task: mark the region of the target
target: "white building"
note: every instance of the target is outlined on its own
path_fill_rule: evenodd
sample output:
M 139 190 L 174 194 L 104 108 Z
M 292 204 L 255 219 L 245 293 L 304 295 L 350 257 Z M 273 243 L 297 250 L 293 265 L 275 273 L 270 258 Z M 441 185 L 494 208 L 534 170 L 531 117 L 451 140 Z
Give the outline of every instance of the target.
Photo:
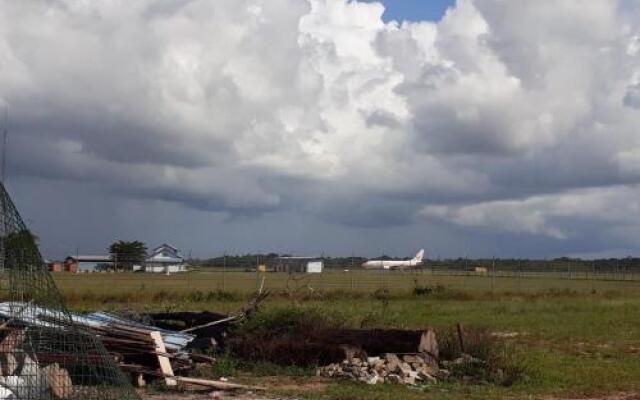
M 324 269 L 324 263 L 321 259 L 316 261 L 309 261 L 307 264 L 306 272 L 311 274 L 318 273 L 322 273 Z
M 278 271 L 292 273 L 307 273 L 312 274 L 323 273 L 324 269 L 324 261 L 319 257 L 278 257 L 274 267 L 275 271 Z
M 153 250 L 150 255 L 145 261 L 145 272 L 158 273 L 166 273 L 187 272 L 187 266 L 184 262 L 184 259 L 179 250 L 175 247 L 168 244 L 163 244 Z

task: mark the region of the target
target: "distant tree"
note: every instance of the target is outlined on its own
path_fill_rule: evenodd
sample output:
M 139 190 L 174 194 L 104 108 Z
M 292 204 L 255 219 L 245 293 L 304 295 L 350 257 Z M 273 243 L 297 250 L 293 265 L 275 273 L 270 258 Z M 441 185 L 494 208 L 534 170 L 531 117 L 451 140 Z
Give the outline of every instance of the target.
M 4 243 L 6 254 L 11 257 L 22 258 L 34 257 L 38 254 L 37 242 L 39 238 L 26 228 L 25 230 L 9 233 L 4 239 Z
M 126 241 L 118 240 L 109 246 L 109 252 L 117 268 L 133 269 L 133 265 L 141 263 L 144 261 L 147 255 L 147 247 L 143 242 L 137 241 Z

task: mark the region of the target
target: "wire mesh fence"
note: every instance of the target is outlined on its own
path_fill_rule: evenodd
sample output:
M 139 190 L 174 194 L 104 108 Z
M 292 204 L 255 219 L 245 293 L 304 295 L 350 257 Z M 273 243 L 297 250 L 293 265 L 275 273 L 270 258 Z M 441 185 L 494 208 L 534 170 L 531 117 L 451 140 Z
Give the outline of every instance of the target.
M 40 400 L 49 399 L 117 400 L 138 398 L 127 379 L 117 367 L 110 356 L 96 337 L 80 330 L 73 322 L 63 303 L 62 297 L 44 263 L 32 234 L 26 226 L 4 187 L 0 183 L 0 195 L 2 222 L 1 242 L 2 246 L 0 276 L 3 302 L 0 307 L 0 399 Z
M 264 287 L 270 291 L 290 293 L 295 292 L 341 291 L 374 292 L 381 289 L 403 291 L 414 291 L 422 288 L 440 286 L 448 288 L 465 290 L 507 292 L 532 292 L 548 290 L 597 291 L 640 291 L 640 271 L 626 271 L 620 274 L 604 272 L 593 273 L 588 271 L 500 271 L 490 272 L 458 271 L 445 268 L 426 268 L 406 271 L 346 269 L 327 269 L 317 274 L 235 270 L 230 268 L 203 268 L 179 274 L 123 273 L 58 274 L 55 279 L 64 292 L 81 299 L 108 298 L 114 301 L 132 299 L 156 302 L 187 297 L 196 301 L 219 299 L 226 292 L 252 292 L 258 290 L 264 278 Z

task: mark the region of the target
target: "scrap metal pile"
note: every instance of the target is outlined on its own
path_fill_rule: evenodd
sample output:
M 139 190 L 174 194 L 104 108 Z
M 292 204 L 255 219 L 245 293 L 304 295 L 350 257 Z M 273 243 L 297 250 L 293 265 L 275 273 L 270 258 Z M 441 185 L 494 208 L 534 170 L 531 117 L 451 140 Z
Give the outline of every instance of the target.
M 245 386 L 224 382 L 191 378 L 179 375 L 193 369 L 197 363 L 210 363 L 216 361 L 213 357 L 194 351 L 193 345 L 197 335 L 168 330 L 101 312 L 84 315 L 69 313 L 71 323 L 79 330 L 98 339 L 104 346 L 112 359 L 122 370 L 131 374 L 139 385 L 144 385 L 146 379 L 160 378 L 165 380 L 166 386 L 176 386 L 179 382 L 221 389 L 243 388 Z M 48 330 L 64 332 L 70 326 L 54 318 L 55 312 L 43 307 L 31 306 L 27 303 L 9 302 L 0 304 L 0 318 L 6 325 L 11 324 L 12 328 L 0 344 L 0 350 L 5 349 L 5 376 L 0 377 L 0 386 L 8 389 L 17 394 L 17 398 L 36 398 L 30 394 L 26 397 L 19 392 L 26 390 L 44 390 L 48 384 L 48 376 L 55 372 L 61 376 L 63 389 L 59 390 L 55 397 L 62 399 L 70 398 L 69 388 L 73 386 L 67 370 L 56 363 L 61 357 L 51 357 L 51 354 L 39 354 L 35 357 L 23 356 L 20 361 L 14 361 L 10 351 L 22 343 L 29 332 Z M 226 326 L 245 317 L 243 313 L 236 316 L 207 322 L 205 327 L 197 327 L 192 331 L 212 326 Z M 25 382 L 18 379 L 25 376 L 25 371 L 30 371 L 28 376 L 35 376 L 35 382 Z M 40 369 L 39 362 L 55 363 Z M 214 343 L 216 339 L 210 338 L 209 343 Z M 5 398 L 0 391 L 0 400 Z M 19 312 L 28 309 L 29 313 Z

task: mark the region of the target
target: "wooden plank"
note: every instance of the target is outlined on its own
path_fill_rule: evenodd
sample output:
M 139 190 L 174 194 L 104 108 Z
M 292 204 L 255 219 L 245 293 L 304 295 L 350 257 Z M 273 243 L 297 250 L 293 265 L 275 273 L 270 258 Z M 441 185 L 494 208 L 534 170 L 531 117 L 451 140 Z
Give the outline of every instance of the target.
M 439 347 L 437 341 L 435 332 L 431 328 L 422 334 L 419 346 L 418 351 L 423 354 L 426 363 L 431 366 L 436 367 L 438 366 L 439 354 Z
M 18 362 L 14 354 L 12 353 L 6 353 L 4 356 L 4 361 L 2 365 L 2 371 L 4 376 L 6 376 L 15 375 L 18 367 Z
M 159 354 L 158 355 L 158 359 L 161 370 L 165 377 L 165 382 L 167 386 L 177 386 L 177 381 L 173 377 L 174 375 L 172 367 L 168 357 L 163 355 L 166 351 L 165 345 L 160 332 L 155 331 L 150 334 L 156 345 L 156 350 Z
M 71 398 L 73 394 L 73 384 L 67 370 L 61 367 L 56 363 L 43 367 L 42 371 L 46 377 L 51 391 L 56 398 L 64 400 Z
M 173 379 L 185 384 L 208 387 L 213 389 L 228 390 L 238 389 L 247 390 L 267 390 L 263 387 L 251 386 L 220 381 L 195 378 L 178 376 L 172 376 Z M 120 367 L 133 373 L 162 377 L 167 377 L 160 372 L 149 369 L 141 365 L 126 364 L 121 364 Z
M 262 387 L 251 386 L 232 383 L 219 381 L 210 380 L 177 376 L 176 375 L 175 379 L 182 383 L 208 387 L 211 388 L 225 390 L 239 389 L 248 390 L 267 390 Z

